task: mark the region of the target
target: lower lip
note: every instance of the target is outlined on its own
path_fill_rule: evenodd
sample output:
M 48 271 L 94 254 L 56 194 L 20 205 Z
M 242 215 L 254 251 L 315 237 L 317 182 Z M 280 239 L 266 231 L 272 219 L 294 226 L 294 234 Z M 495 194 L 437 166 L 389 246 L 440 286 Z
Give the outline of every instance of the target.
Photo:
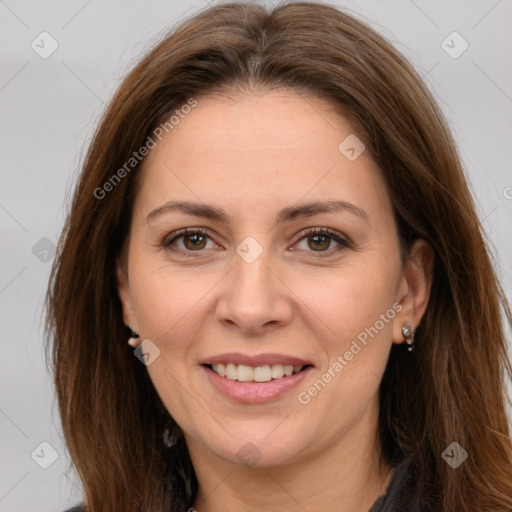
M 295 374 L 266 382 L 241 382 L 222 377 L 209 368 L 202 366 L 213 386 L 217 388 L 223 395 L 240 403 L 252 404 L 265 403 L 279 398 L 292 389 L 296 387 L 314 368 L 310 366 Z

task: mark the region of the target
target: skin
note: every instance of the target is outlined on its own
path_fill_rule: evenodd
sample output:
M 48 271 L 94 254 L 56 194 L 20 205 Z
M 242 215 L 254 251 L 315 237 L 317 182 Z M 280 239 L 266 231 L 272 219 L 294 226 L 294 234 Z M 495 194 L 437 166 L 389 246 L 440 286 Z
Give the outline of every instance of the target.
M 381 459 L 378 438 L 378 390 L 392 344 L 405 342 L 401 329 L 406 320 L 416 329 L 428 304 L 433 253 L 423 240 L 415 243 L 402 266 L 392 206 L 377 168 L 366 150 L 354 161 L 349 161 L 337 147 L 355 129 L 324 101 L 290 92 L 254 92 L 234 97 L 210 96 L 198 98 L 198 105 L 153 149 L 146 160 L 135 202 L 126 260 L 118 265 L 119 294 L 126 324 L 158 347 L 161 353 L 147 369 L 154 385 L 172 416 L 183 429 L 200 487 L 195 507 L 200 512 L 232 510 L 244 511 L 333 510 L 353 512 L 369 509 L 377 498 L 384 493 L 393 473 Z M 299 386 L 270 403 L 240 405 L 220 394 L 210 383 L 198 362 L 211 355 L 237 351 L 245 354 L 280 353 L 310 360 L 315 368 Z M 308 404 L 299 403 L 298 392 L 305 391 L 349 349 L 353 340 L 391 308 L 396 314 Z M 366 211 L 368 221 L 348 211 L 322 213 L 275 224 L 279 210 L 311 201 L 344 200 Z M 148 222 L 148 214 L 168 201 L 202 202 L 225 210 L 228 223 L 170 210 Z M 206 229 L 209 235 L 197 250 L 189 238 L 174 240 L 174 252 L 161 244 L 171 233 L 186 227 Z M 352 243 L 346 248 L 328 237 L 320 240 L 320 252 L 310 236 L 298 237 L 304 228 L 331 228 Z M 252 236 L 264 251 L 253 263 L 246 263 L 235 250 L 247 236 Z M 237 454 L 246 443 L 253 443 L 260 458 L 252 467 L 245 466 Z

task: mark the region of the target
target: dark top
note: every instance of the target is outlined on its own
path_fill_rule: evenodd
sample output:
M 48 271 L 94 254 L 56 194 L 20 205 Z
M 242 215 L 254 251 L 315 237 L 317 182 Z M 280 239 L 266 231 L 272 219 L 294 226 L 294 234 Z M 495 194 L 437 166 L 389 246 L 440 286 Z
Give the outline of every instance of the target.
M 385 494 L 378 498 L 374 504 L 368 512 L 440 512 L 441 509 L 437 508 L 428 507 L 420 502 L 416 487 L 416 480 L 412 463 L 408 461 L 404 461 L 396 467 L 394 474 Z
M 413 467 L 408 461 L 404 461 L 396 467 L 395 471 L 385 494 L 378 498 L 374 504 L 368 512 L 439 512 L 440 509 L 425 505 L 421 503 L 415 492 L 416 479 L 414 478 Z M 85 508 L 81 504 L 65 511 L 68 512 L 86 512 Z

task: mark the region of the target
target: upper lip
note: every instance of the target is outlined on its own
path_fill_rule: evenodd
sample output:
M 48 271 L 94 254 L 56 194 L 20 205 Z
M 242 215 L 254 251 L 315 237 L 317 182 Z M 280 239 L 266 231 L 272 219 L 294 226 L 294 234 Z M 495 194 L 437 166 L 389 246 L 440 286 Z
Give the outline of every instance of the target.
M 206 358 L 200 362 L 201 365 L 226 364 L 243 364 L 255 367 L 267 365 L 278 365 L 276 364 L 286 365 L 301 366 L 312 365 L 312 362 L 296 357 L 287 355 L 270 353 L 255 355 L 248 355 L 240 353 L 225 353 Z

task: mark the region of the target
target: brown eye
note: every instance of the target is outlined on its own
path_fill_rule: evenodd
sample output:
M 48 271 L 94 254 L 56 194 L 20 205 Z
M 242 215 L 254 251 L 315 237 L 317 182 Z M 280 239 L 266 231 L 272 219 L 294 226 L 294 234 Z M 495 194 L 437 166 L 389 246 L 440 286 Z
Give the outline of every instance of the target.
M 330 247 L 332 239 L 328 236 L 322 235 L 314 235 L 308 237 L 308 245 L 312 250 L 317 251 L 322 251 L 327 249 Z
M 216 247 L 216 245 L 208 234 L 204 231 L 198 228 L 187 228 L 173 233 L 165 238 L 161 243 L 161 246 L 174 253 L 180 253 L 185 254 L 193 252 L 203 252 L 204 249 L 211 249 Z
M 302 231 L 299 236 L 301 237 L 299 241 L 296 245 L 296 248 L 302 251 L 308 252 L 311 254 L 316 252 L 316 256 L 331 256 L 345 249 L 351 248 L 352 246 L 348 239 L 340 233 L 329 228 L 317 228 L 313 229 L 307 229 Z
M 183 242 L 185 247 L 190 250 L 195 250 L 204 249 L 207 241 L 207 237 L 201 234 L 197 233 L 195 234 L 187 235 L 183 236 Z

